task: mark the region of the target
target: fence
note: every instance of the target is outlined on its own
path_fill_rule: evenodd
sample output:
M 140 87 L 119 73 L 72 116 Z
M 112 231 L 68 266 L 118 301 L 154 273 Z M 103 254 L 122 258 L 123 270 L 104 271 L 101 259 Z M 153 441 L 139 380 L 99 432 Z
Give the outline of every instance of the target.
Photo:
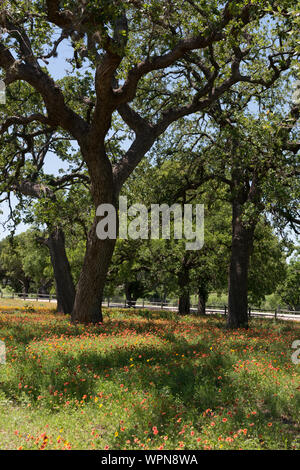
M 141 299 L 136 300 L 138 301 L 128 301 L 125 299 L 121 301 L 120 300 L 116 301 L 113 299 L 107 299 L 101 304 L 108 307 L 139 308 L 155 309 L 174 310 L 178 310 L 178 303 L 161 301 L 152 301 Z M 248 311 L 249 317 L 261 316 L 261 315 L 273 317 L 277 318 L 281 317 L 285 315 L 299 317 L 300 320 L 300 311 L 296 311 L 279 308 L 279 307 L 271 311 L 250 307 L 249 306 Z M 206 305 L 206 314 L 218 314 L 227 315 L 228 311 L 228 305 L 220 306 L 221 305 L 216 306 Z M 197 312 L 197 305 L 191 305 L 190 309 L 192 313 L 193 312 Z
M 56 296 L 51 294 L 30 293 L 4 293 L 0 291 L 0 298 L 6 299 L 17 299 L 31 301 L 56 302 Z
M 133 308 L 157 310 L 163 310 L 178 311 L 178 303 L 174 302 L 168 302 L 160 300 L 155 301 L 151 301 L 144 299 L 139 299 L 135 301 L 129 301 L 120 297 L 116 298 L 106 298 L 102 303 L 103 307 L 116 308 Z M 296 311 L 279 308 L 279 307 L 273 310 L 265 310 L 252 307 L 249 307 L 248 312 L 249 317 L 262 317 L 280 319 L 300 320 L 300 311 Z M 56 302 L 56 296 L 51 294 L 45 294 L 35 293 L 31 294 L 19 293 L 13 293 L 9 294 L 0 292 L 0 298 L 4 298 L 17 299 L 29 301 L 52 302 Z M 228 305 L 220 306 L 208 306 L 206 308 L 206 315 L 214 314 L 227 315 L 228 309 Z M 192 312 L 197 312 L 197 305 L 191 305 L 190 310 Z

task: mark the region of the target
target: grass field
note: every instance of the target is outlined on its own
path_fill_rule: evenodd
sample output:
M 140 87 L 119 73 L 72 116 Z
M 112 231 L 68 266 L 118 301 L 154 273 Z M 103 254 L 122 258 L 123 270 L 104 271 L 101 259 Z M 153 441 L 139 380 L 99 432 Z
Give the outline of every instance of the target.
M 69 318 L 53 314 L 53 306 L 25 305 L 20 304 L 0 305 L 0 338 L 6 345 L 7 363 L 0 366 L 0 449 L 217 449 L 300 449 L 299 392 L 299 365 L 294 365 L 291 359 L 293 341 L 300 338 L 300 325 L 292 322 L 275 322 L 268 320 L 252 320 L 250 329 L 232 332 L 224 329 L 224 320 L 218 317 L 200 318 L 191 316 L 180 318 L 174 313 L 120 310 L 106 310 L 104 323 L 94 326 L 70 325 Z

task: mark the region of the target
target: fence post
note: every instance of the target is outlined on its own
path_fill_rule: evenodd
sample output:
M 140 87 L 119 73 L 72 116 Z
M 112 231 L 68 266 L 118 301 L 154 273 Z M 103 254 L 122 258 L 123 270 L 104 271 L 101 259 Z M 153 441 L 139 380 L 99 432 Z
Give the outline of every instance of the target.
M 275 310 L 275 320 L 277 320 L 277 307 Z
M 251 316 L 251 307 L 249 306 L 248 311 L 248 315 L 250 319 Z
M 224 309 L 224 313 L 226 317 L 227 314 L 227 307 L 225 304 Z
M 110 298 L 108 296 L 107 301 L 108 307 L 109 309 L 110 302 Z
M 143 310 L 144 308 L 144 300 L 143 298 L 142 305 Z

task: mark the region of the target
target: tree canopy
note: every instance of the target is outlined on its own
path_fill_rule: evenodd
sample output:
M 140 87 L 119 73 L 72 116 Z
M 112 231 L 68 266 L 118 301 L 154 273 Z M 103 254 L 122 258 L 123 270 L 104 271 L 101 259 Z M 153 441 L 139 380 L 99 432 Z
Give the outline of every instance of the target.
M 299 116 L 299 103 L 296 97 L 291 105 L 285 91 L 296 76 L 299 56 L 297 29 L 299 25 L 299 4 L 294 0 L 209 1 L 129 0 L 99 1 L 50 0 L 14 1 L 2 0 L 0 8 L 0 75 L 6 86 L 6 104 L 0 106 L 0 136 L 1 200 L 9 200 L 11 193 L 38 199 L 40 217 L 48 220 L 49 230 L 61 230 L 62 214 L 74 217 L 71 203 L 64 212 L 65 202 L 82 184 L 90 191 L 85 203 L 91 216 L 81 218 L 80 225 L 85 227 L 86 249 L 72 304 L 72 320 L 86 323 L 102 321 L 101 305 L 106 279 L 116 243 L 115 239 L 100 240 L 97 236 L 97 206 L 108 203 L 118 209 L 118 196 L 139 164 L 168 136 L 170 146 L 176 147 L 178 139 L 186 139 L 185 151 L 202 157 L 195 159 L 193 186 L 206 181 L 220 180 L 229 186 L 233 203 L 232 273 L 231 283 L 242 295 L 230 291 L 230 309 L 234 318 L 233 327 L 245 325 L 248 265 L 255 226 L 248 227 L 240 218 L 245 215 L 253 221 L 263 205 L 278 221 L 287 220 L 296 229 L 298 222 L 296 202 L 298 187 L 296 178 L 291 193 L 285 183 L 288 171 L 295 172 L 295 154 L 299 145 L 293 131 Z M 49 175 L 45 169 L 46 158 L 54 154 L 69 165 L 62 175 Z M 244 261 L 243 275 L 239 279 L 233 266 L 239 264 L 242 250 Z M 261 120 L 266 103 L 275 110 L 262 124 Z M 52 72 L 55 65 L 63 68 L 58 79 Z M 251 152 L 254 143 L 260 158 L 256 159 Z M 256 119 L 244 110 L 257 109 Z M 239 241 L 241 235 L 248 242 L 241 247 Z M 190 185 L 189 170 L 183 179 Z M 216 149 L 217 159 L 207 154 Z M 66 259 L 63 271 L 69 270 Z M 70 292 L 72 283 L 69 275 Z

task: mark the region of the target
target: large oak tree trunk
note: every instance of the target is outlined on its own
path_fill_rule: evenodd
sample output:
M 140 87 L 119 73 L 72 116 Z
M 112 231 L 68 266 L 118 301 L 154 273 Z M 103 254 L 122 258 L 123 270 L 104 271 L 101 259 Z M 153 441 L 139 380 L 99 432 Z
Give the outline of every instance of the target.
M 84 261 L 77 287 L 74 308 L 72 314 L 72 321 L 83 323 L 98 323 L 103 321 L 102 310 L 101 306 L 102 302 L 104 288 L 108 269 L 113 253 L 116 240 L 112 239 L 101 240 L 97 237 L 96 230 L 96 219 L 89 234 Z
M 190 312 L 190 298 L 189 293 L 185 292 L 181 294 L 179 298 L 179 314 L 182 315 L 188 315 Z
M 50 255 L 54 273 L 56 287 L 57 303 L 57 311 L 67 314 L 72 312 L 75 298 L 75 289 L 70 267 L 65 248 L 65 239 L 64 234 L 61 228 L 57 228 L 51 232 L 50 235 L 46 242 L 50 252 Z
M 248 328 L 248 273 L 250 256 L 253 246 L 253 239 L 255 224 L 245 226 L 241 220 L 242 210 L 241 204 L 237 201 L 233 201 L 232 212 L 232 241 L 231 256 L 229 274 L 228 316 L 227 321 L 227 326 L 232 329 L 237 328 Z
M 96 217 L 88 235 L 84 260 L 82 269 L 77 286 L 74 306 L 72 314 L 72 322 L 87 323 L 98 323 L 103 321 L 102 310 L 102 305 L 103 293 L 108 270 L 114 250 L 118 228 L 117 199 L 117 191 L 115 190 L 111 164 L 109 160 L 106 156 L 104 148 L 100 148 L 98 152 L 93 151 L 86 159 L 88 163 L 89 173 L 91 180 L 91 193 L 96 211 L 101 204 L 108 204 L 116 210 L 115 214 L 116 236 L 111 238 L 101 239 L 97 236 L 96 228 L 101 219 Z M 102 219 L 107 216 L 102 215 Z

